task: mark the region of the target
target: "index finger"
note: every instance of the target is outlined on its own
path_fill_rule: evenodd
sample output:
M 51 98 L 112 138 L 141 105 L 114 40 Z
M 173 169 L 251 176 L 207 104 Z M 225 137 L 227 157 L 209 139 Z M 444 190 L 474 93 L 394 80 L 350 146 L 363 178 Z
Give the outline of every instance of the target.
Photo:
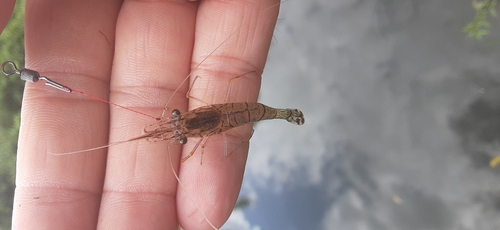
M 260 80 L 266 60 L 279 9 L 279 0 L 261 0 L 231 1 L 213 0 L 201 2 L 197 13 L 195 41 L 191 78 L 198 77 L 191 90 L 190 110 L 208 104 L 234 102 L 256 102 L 260 86 Z M 209 229 L 208 223 L 204 222 L 203 212 L 215 226 L 221 226 L 228 218 L 235 204 L 241 186 L 246 159 L 248 152 L 248 142 L 240 145 L 250 134 L 251 126 L 247 126 L 235 131 L 230 130 L 224 135 L 217 135 L 209 137 L 205 147 L 199 146 L 196 150 L 196 154 L 180 166 L 180 176 L 183 183 L 195 202 L 194 204 L 180 186 L 178 190 L 179 221 L 185 229 Z M 187 155 L 194 150 L 198 140 L 192 139 L 183 148 L 183 156 Z M 231 78 L 245 74 L 243 78 L 235 79 L 231 84 L 231 90 L 228 95 L 228 85 Z M 228 152 L 235 151 L 228 157 L 224 157 L 225 147 Z M 200 164 L 201 151 L 203 151 L 203 165 Z M 203 213 L 197 208 L 197 203 Z

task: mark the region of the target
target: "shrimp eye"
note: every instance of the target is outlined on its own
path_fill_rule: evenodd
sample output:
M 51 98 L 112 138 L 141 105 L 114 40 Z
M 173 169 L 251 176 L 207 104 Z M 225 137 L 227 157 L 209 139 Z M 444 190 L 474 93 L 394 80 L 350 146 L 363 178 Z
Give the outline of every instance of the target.
M 172 112 L 172 116 L 176 117 L 180 116 L 180 111 L 178 109 L 174 109 Z
M 180 139 L 179 142 L 179 143 L 183 145 L 187 143 L 187 139 L 188 138 L 184 137 Z

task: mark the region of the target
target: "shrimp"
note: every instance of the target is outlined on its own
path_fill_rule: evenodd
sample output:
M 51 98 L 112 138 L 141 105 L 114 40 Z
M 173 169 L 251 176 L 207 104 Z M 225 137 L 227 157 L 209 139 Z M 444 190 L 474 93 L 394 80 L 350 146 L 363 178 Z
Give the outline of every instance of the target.
M 300 125 L 304 124 L 305 119 L 302 112 L 297 109 L 280 109 L 274 108 L 258 103 L 240 102 L 242 103 L 232 103 L 216 104 L 200 107 L 182 114 L 176 108 L 172 112 L 172 116 L 145 128 L 144 132 L 145 134 L 139 137 L 131 139 L 130 141 L 145 138 L 153 141 L 174 140 L 181 144 L 187 144 L 187 137 L 199 137 L 203 138 L 224 132 L 236 127 L 263 120 L 278 119 L 283 119 L 293 124 Z M 183 162 L 193 155 L 196 149 L 195 147 L 190 154 L 182 159 Z M 155 127 L 149 130 L 148 127 Z

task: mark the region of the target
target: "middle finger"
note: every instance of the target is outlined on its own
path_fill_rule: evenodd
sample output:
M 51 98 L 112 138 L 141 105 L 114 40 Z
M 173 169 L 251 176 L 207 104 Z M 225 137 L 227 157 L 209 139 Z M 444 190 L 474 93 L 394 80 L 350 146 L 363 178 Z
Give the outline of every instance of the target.
M 172 94 L 175 89 L 189 73 L 195 24 L 196 4 L 181 0 L 173 1 L 125 1 L 119 15 L 117 23 L 115 53 L 112 74 L 110 99 L 114 102 L 155 116 L 159 115 L 166 101 Z M 109 150 L 106 175 L 99 219 L 99 227 L 109 229 L 121 229 L 125 227 L 135 229 L 157 229 L 161 228 L 176 229 L 178 225 L 175 204 L 175 198 L 177 183 L 168 162 L 167 144 L 162 142 L 155 143 L 142 140 L 110 147 Z M 156 122 L 149 118 L 117 108 L 111 108 L 110 142 L 126 140 L 141 135 L 145 125 Z M 187 107 L 187 100 L 181 93 L 177 93 L 169 106 L 185 111 Z M 179 162 L 180 146 L 172 145 L 170 149 L 173 162 Z M 187 85 L 180 90 L 184 93 L 187 89 Z M 178 169 L 178 163 L 174 163 L 174 168 Z

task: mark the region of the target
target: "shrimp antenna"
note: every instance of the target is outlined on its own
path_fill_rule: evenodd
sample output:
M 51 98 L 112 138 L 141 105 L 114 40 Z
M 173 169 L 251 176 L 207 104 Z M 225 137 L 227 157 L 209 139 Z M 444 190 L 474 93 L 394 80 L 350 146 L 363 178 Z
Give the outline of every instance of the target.
M 223 41 L 212 51 L 205 57 L 203 59 L 194 69 L 196 69 L 203 63 L 224 44 L 237 32 L 241 29 L 237 29 L 229 36 Z M 160 117 L 163 117 L 168 107 L 167 107 L 175 94 L 176 94 L 182 85 L 191 77 L 191 72 L 179 85 L 175 90 L 172 95 L 167 102 L 165 107 L 164 107 Z
M 58 153 L 50 153 L 48 154 L 61 156 L 64 155 L 70 155 L 79 153 L 90 152 L 96 150 L 104 149 L 109 147 L 117 145 L 131 142 L 139 140 L 148 137 L 146 136 L 141 136 L 139 137 L 138 137 L 123 141 L 113 142 L 106 145 L 101 146 L 87 149 L 74 151 L 70 152 Z
M 203 216 L 204 218 L 208 223 L 214 230 L 219 230 L 219 229 L 215 227 L 207 217 L 203 211 L 199 206 L 188 192 L 175 171 L 173 165 L 171 158 L 170 151 L 170 147 L 169 145 L 167 146 L 168 150 L 168 158 L 171 168 L 172 171 L 175 177 L 182 189 L 188 196 L 192 203 L 193 203 Z
M 204 57 L 200 63 L 198 63 L 194 69 L 196 69 L 202 65 L 205 61 L 221 47 L 233 36 L 242 28 L 238 28 L 233 32 L 226 38 L 213 50 L 206 56 Z M 175 90 L 172 95 L 168 100 L 166 103 L 160 116 L 160 118 L 164 116 L 165 113 L 168 108 L 168 106 L 173 97 L 180 89 L 183 84 L 191 77 L 191 73 L 189 73 L 183 81 L 179 85 Z M 264 11 L 270 10 L 272 8 L 281 5 L 281 1 L 275 4 L 274 4 L 263 10 Z M 289 1 L 287 0 L 283 0 L 283 2 Z M 197 1 L 195 0 L 188 0 L 191 1 Z

